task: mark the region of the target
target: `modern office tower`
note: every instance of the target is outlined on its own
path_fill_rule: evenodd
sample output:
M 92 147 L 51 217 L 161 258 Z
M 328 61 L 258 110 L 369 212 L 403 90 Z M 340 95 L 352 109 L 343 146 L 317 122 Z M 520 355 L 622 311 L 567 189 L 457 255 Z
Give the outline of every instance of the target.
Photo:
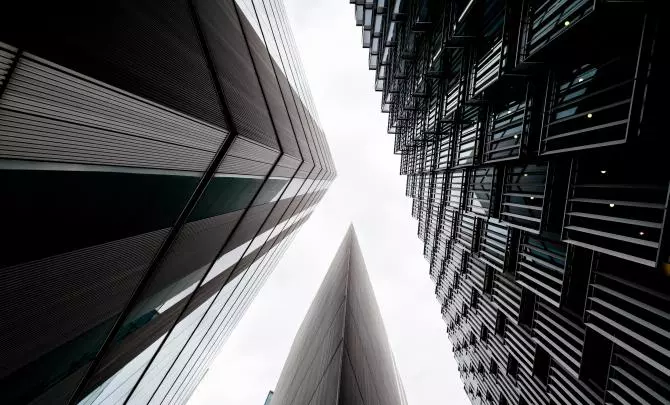
M 407 195 L 413 197 L 412 215 L 419 220 L 418 235 L 425 243 L 424 252 L 466 391 L 473 403 L 522 404 L 668 404 L 670 400 L 670 262 L 668 255 L 668 205 L 669 181 L 667 135 L 661 122 L 667 89 L 668 23 L 659 19 L 658 2 L 582 0 L 354 0 L 356 21 L 363 29 L 363 46 L 369 49 L 369 68 L 376 71 L 375 89 L 382 93 L 382 111 L 389 113 L 388 129 L 395 137 L 395 153 L 401 155 L 401 174 L 407 175 Z
M 396 368 L 383 323 L 353 226 L 350 226 L 308 311 L 298 331 L 272 397 L 271 405 L 317 405 L 337 404 L 348 405 L 369 404 L 402 405 L 406 404 L 401 381 Z
M 304 76 L 281 0 L 230 0 L 104 1 L 20 2 L 4 5 L 0 25 L 0 213 L 4 237 L 0 257 L 0 401 L 5 404 L 185 404 L 219 349 L 297 232 L 327 189 L 336 172 Z

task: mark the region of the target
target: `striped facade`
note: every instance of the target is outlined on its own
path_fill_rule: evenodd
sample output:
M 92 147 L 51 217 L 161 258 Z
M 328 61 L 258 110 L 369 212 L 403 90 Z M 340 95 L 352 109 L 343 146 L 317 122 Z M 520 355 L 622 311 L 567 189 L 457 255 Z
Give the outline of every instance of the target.
M 404 389 L 396 367 L 382 320 L 355 231 L 352 224 L 343 239 L 297 333 L 272 396 L 271 405 L 407 405 Z
M 222 345 L 302 225 L 306 222 L 335 176 L 335 169 L 295 47 L 284 6 L 280 0 L 172 0 L 168 1 L 74 1 L 33 4 L 18 1 L 4 7 L 0 22 L 0 181 L 3 191 L 0 207 L 4 237 L 0 257 L 0 391 L 3 404 L 185 404 Z
M 657 1 L 564 0 L 352 0 L 364 47 L 369 49 L 368 67 L 376 74 L 375 89 L 382 94 L 381 110 L 389 114 L 388 131 L 395 136 L 395 152 L 401 156 L 400 173 L 407 176 L 407 196 L 413 197 L 412 214 L 419 221 L 418 236 L 424 243 L 424 256 L 430 263 L 430 273 L 467 395 L 474 404 L 670 404 L 670 260 L 668 246 L 670 174 L 667 164 L 667 135 L 663 135 L 662 110 L 667 83 L 668 32 Z

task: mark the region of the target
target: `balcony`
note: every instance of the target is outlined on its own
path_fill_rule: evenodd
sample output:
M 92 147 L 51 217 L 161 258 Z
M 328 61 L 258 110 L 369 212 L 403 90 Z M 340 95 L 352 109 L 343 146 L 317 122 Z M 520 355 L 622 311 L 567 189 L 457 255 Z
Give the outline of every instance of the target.
M 600 159 L 586 158 L 573 161 L 571 179 L 562 238 L 564 242 L 590 249 L 650 267 L 656 267 L 663 256 L 662 247 L 662 231 L 667 220 L 668 192 L 668 171 L 660 170 L 658 165 L 662 158 L 652 151 L 638 155 L 643 157 L 640 161 L 632 162 L 626 158 L 625 151 L 622 156 L 610 154 Z

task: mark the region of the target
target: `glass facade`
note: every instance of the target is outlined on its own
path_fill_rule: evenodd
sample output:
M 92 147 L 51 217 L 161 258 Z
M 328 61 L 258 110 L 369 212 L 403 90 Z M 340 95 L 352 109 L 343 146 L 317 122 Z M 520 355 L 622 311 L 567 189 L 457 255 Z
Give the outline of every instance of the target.
M 388 113 L 388 131 L 395 137 L 395 152 L 401 156 L 400 173 L 407 176 L 407 196 L 413 198 L 412 215 L 419 221 L 417 235 L 424 243 L 423 254 L 430 264 L 430 274 L 465 389 L 473 404 L 591 404 L 670 404 L 670 252 L 668 248 L 670 179 L 662 107 L 666 105 L 668 33 L 656 1 L 616 2 L 585 0 L 352 0 L 356 24 L 362 27 L 362 45 L 369 50 L 368 68 L 375 71 L 375 89 L 382 93 L 381 110 Z
M 403 388 L 388 341 L 383 323 L 353 226 L 350 226 L 308 311 L 298 331 L 272 397 L 272 405 L 303 404 L 333 404 L 352 405 L 373 404 L 406 405 L 406 400 Z
M 277 1 L 175 1 L 165 2 L 109 1 L 36 6 L 16 3 L 7 9 L 0 27 L 0 181 L 3 186 L 0 213 L 7 238 L 0 259 L 0 391 L 6 404 L 185 404 L 223 344 L 302 225 L 307 220 L 335 177 L 334 166 L 291 35 L 283 4 Z

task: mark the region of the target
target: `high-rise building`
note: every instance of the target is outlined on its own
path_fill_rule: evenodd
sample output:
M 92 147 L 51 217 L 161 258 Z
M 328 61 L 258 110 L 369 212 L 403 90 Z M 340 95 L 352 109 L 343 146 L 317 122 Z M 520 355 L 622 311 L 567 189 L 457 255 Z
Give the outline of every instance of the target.
M 668 240 L 669 181 L 667 137 L 661 119 L 667 89 L 668 27 L 655 1 L 545 0 L 352 0 L 364 47 L 369 48 L 368 66 L 376 75 L 375 89 L 382 93 L 381 110 L 389 114 L 388 131 L 395 136 L 395 152 L 401 155 L 401 174 L 407 175 L 407 195 L 413 198 L 412 215 L 419 220 L 418 235 L 425 243 L 424 250 L 465 390 L 473 403 L 520 404 L 665 404 L 670 402 L 670 275 Z
M 274 393 L 273 391 L 269 391 L 265 401 L 264 404 L 265 405 L 270 405 L 272 397 Z
M 104 0 L 26 3 L 4 4 L 0 25 L 0 213 L 4 237 L 0 257 L 0 402 L 7 404 L 185 404 L 219 349 L 335 176 L 333 162 L 305 79 L 282 0 L 170 0 L 166 1 Z
M 403 387 L 395 365 L 379 310 L 353 226 L 350 226 L 298 331 L 272 397 L 271 405 L 325 405 L 329 404 L 356 405 L 369 404 L 400 405 L 406 404 Z

